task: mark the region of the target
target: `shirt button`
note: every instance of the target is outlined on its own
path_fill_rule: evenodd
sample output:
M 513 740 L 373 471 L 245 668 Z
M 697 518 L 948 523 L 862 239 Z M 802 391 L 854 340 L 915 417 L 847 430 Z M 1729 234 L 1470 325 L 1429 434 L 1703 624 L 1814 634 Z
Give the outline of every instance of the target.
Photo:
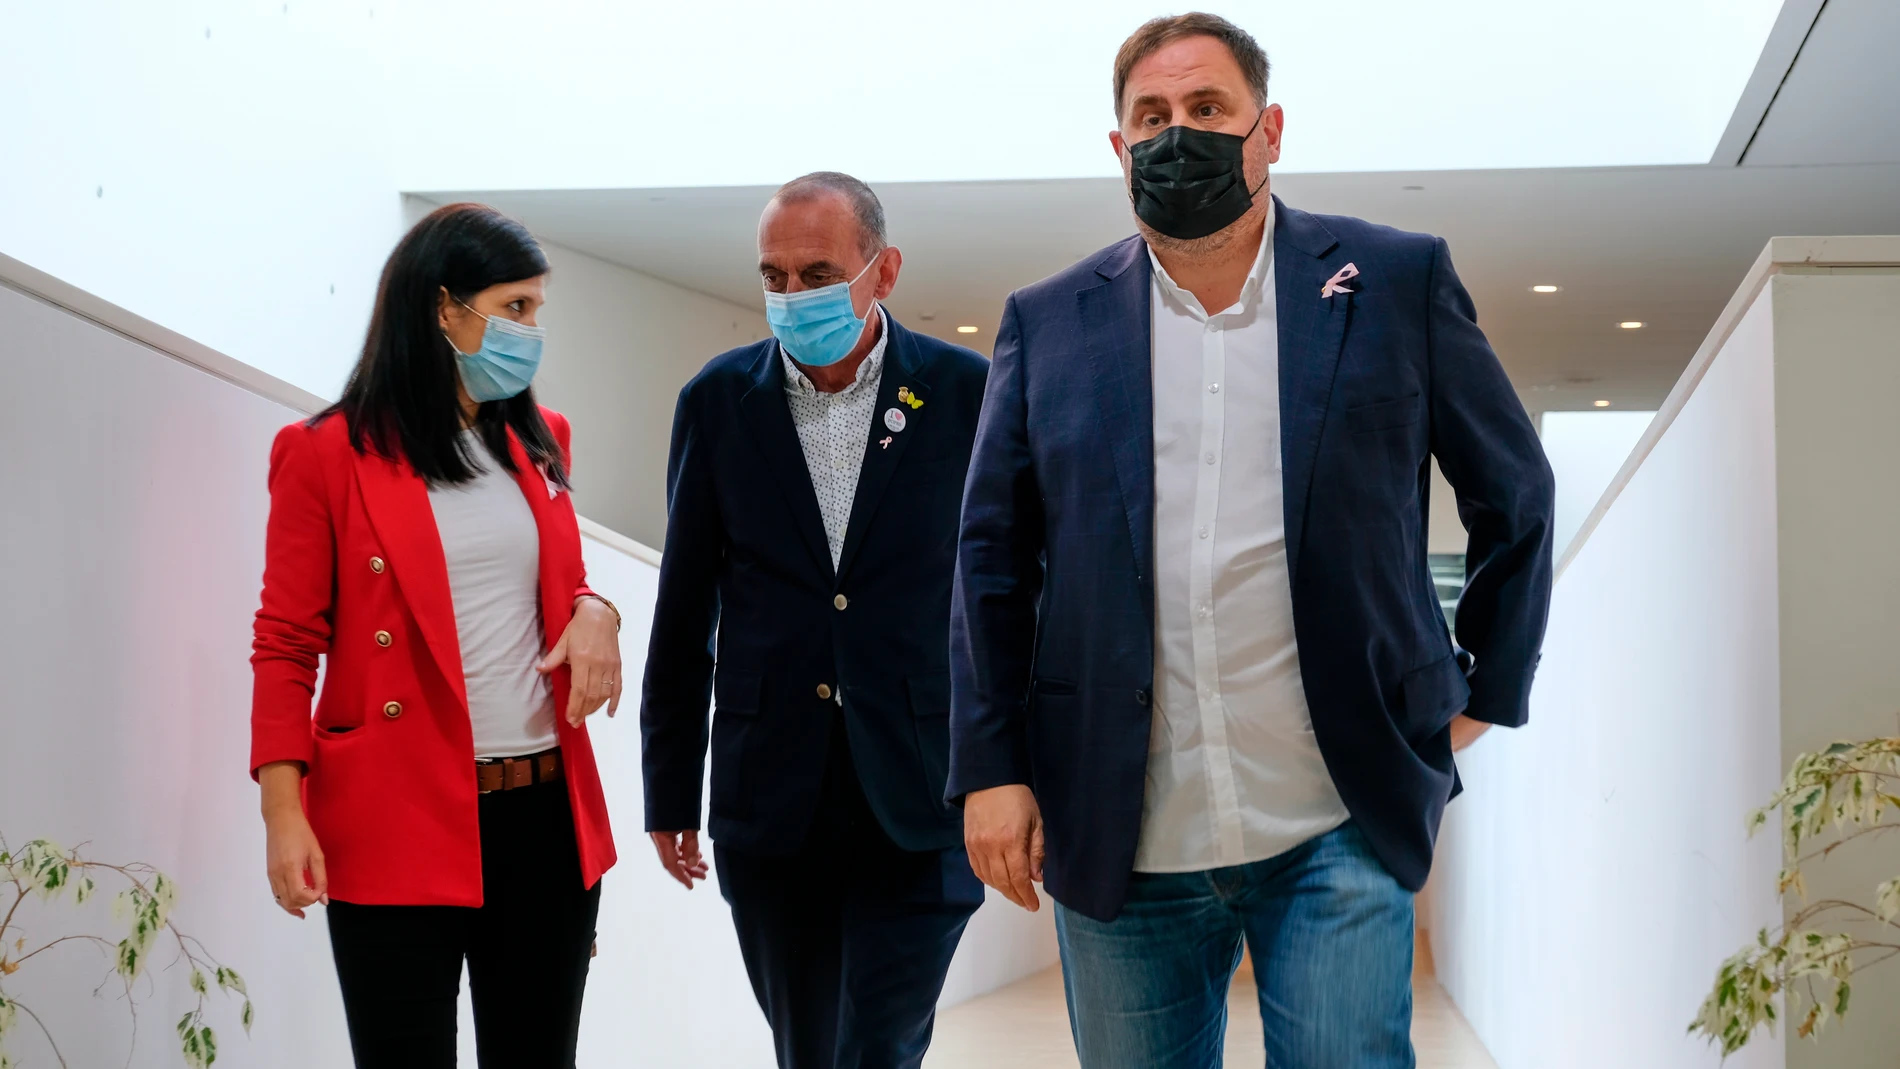
M 820 683 L 816 688 L 817 697 L 822 700 L 831 698 L 833 693 L 832 688 L 827 684 Z
M 1211 609 L 1207 604 L 1203 604 L 1199 607 L 1198 612 L 1199 616 L 1205 619 L 1211 615 Z
M 1198 534 L 1201 539 L 1207 539 L 1210 533 L 1209 528 L 1203 525 L 1198 531 Z
M 1216 463 L 1216 454 L 1210 450 L 1204 455 L 1204 459 L 1207 464 L 1211 465 Z
M 1218 394 L 1221 388 L 1219 383 L 1210 383 L 1207 390 L 1212 394 Z
M 1139 688 L 1135 693 L 1135 699 L 1139 705 L 1145 706 L 1149 704 L 1150 697 L 1147 691 Z
M 848 605 L 848 599 L 843 594 L 839 594 L 834 597 L 833 602 L 834 607 L 840 611 L 845 610 Z

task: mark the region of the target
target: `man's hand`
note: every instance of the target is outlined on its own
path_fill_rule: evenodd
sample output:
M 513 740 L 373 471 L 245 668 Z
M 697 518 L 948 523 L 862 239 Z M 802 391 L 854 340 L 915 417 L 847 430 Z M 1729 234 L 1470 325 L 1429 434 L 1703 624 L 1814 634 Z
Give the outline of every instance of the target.
M 1462 714 L 1457 714 L 1450 724 L 1453 753 L 1457 753 L 1464 750 L 1492 726 L 1488 723 L 1472 719 Z
M 657 851 L 660 863 L 667 873 L 689 890 L 693 888 L 695 880 L 705 880 L 710 870 L 701 853 L 696 829 L 676 832 L 657 831 L 649 833 Z
M 1029 786 L 1017 784 L 971 792 L 965 799 L 965 841 L 970 863 L 981 882 L 998 890 L 1017 905 L 1032 912 L 1039 909 L 1039 900 L 1033 884 L 1042 880 L 1044 840 L 1040 809 Z

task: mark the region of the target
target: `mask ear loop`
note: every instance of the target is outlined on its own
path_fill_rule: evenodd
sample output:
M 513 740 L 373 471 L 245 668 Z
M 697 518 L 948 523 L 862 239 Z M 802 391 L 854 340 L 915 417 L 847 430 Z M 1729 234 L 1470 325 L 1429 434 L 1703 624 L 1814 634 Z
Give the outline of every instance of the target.
M 476 353 L 463 353 L 455 344 L 445 331 L 440 332 L 454 354 L 461 357 L 473 357 Z M 464 301 L 451 295 L 451 299 L 472 313 L 488 322 L 491 318 L 474 309 Z M 481 351 L 478 345 L 477 352 Z
M 849 287 L 853 286 L 870 272 L 873 266 L 880 262 L 883 252 L 890 247 L 886 246 L 872 256 L 860 273 L 847 283 L 847 297 L 849 293 Z M 863 317 L 859 317 L 860 321 L 867 324 L 878 303 L 874 296 L 870 307 Z M 853 309 L 855 316 L 855 305 Z
M 1250 203 L 1267 184 L 1270 176 L 1267 172 L 1263 174 L 1262 182 L 1249 192 L 1249 199 Z M 1255 124 L 1250 129 L 1248 134 L 1243 137 L 1243 142 L 1251 137 L 1252 133 L 1259 129 L 1264 115 L 1265 108 L 1261 108 L 1257 115 Z M 1243 155 L 1243 168 L 1244 166 L 1244 153 Z

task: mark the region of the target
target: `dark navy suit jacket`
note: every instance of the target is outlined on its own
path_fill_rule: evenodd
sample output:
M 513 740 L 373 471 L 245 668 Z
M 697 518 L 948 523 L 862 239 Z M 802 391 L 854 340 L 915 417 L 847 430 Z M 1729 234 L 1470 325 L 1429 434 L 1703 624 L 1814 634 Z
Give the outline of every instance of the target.
M 712 793 L 709 832 L 721 845 L 761 854 L 787 853 L 800 845 L 817 804 L 833 717 L 843 716 L 856 769 L 870 804 L 887 834 L 904 850 L 942 849 L 961 844 L 961 814 L 945 802 L 949 692 L 948 625 L 960 501 L 989 366 L 978 353 L 908 331 L 886 314 L 890 334 L 877 402 L 839 566 L 834 570 L 816 496 L 788 406 L 778 342 L 769 339 L 716 356 L 681 392 L 669 456 L 668 523 L 644 686 L 642 724 L 647 829 L 671 831 L 700 828 L 711 690 Z M 896 408 L 907 417 L 903 432 L 889 431 L 883 415 Z M 897 400 L 902 386 L 924 403 L 914 408 Z M 820 684 L 843 695 L 843 708 L 817 692 Z
M 1318 742 L 1342 798 L 1392 875 L 1411 890 L 1424 884 L 1443 807 L 1456 790 L 1448 723 L 1459 712 L 1496 725 L 1522 725 L 1546 619 L 1551 575 L 1552 477 L 1531 422 L 1483 335 L 1442 240 L 1276 204 L 1275 263 L 1286 538 L 1300 666 Z M 995 785 L 1031 784 L 1045 817 L 1047 890 L 1066 906 L 1099 920 L 1115 917 L 1124 899 L 1141 820 L 1153 690 L 1154 548 L 1150 258 L 1137 236 L 1010 296 L 999 332 L 966 492 L 952 622 L 952 799 Z M 1428 459 L 1435 456 L 1455 492 L 1468 535 L 1468 582 L 1457 613 L 1458 635 L 1470 658 L 1456 657 L 1427 569 Z M 1350 262 L 1360 270 L 1350 293 L 1321 298 L 1325 282 Z

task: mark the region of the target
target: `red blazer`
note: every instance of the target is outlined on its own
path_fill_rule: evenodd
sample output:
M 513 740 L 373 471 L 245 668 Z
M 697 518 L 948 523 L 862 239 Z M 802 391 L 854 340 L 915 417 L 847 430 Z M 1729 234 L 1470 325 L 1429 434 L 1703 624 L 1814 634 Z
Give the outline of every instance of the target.
M 255 621 L 251 769 L 286 759 L 305 763 L 304 806 L 326 861 L 330 895 L 352 903 L 480 906 L 484 897 L 472 731 L 446 564 L 425 482 L 405 463 L 354 452 L 342 417 L 332 417 L 311 428 L 299 422 L 280 430 L 272 450 L 269 480 L 271 496 L 262 602 Z M 543 640 L 551 645 L 568 627 L 576 597 L 587 591 L 575 511 L 568 493 L 555 491 L 510 435 L 519 483 L 538 523 Z M 590 888 L 616 859 L 600 778 L 587 732 L 556 715 L 584 882 Z M 571 430 L 563 416 L 542 410 L 565 456 Z M 557 710 L 567 707 L 570 672 L 564 666 L 552 678 Z M 321 693 L 311 716 L 320 656 L 326 660 Z

